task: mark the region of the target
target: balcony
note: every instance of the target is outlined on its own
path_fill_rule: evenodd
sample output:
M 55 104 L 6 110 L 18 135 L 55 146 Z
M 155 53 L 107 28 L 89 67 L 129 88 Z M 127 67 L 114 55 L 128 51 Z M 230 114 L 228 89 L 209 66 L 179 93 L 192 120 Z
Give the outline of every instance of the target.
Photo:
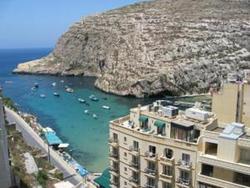
M 134 160 L 130 161 L 129 166 L 137 170 L 139 170 L 139 162 L 133 161 Z
M 146 160 L 155 161 L 157 160 L 157 154 L 147 151 L 146 153 L 145 151 L 145 158 Z
M 168 179 L 172 179 L 174 177 L 170 174 L 166 174 L 162 172 L 163 173 L 160 173 L 161 178 Z
M 235 171 L 245 174 L 248 174 L 249 172 L 250 165 L 239 163 L 232 162 L 228 161 L 226 161 L 219 159 L 216 156 L 204 154 L 199 157 L 199 161 L 202 163 L 208 164 L 214 166 L 220 167 Z
M 164 164 L 166 164 L 170 166 L 172 166 L 174 163 L 174 158 L 168 158 L 163 155 L 161 155 L 160 158 L 160 162 Z
M 109 139 L 109 144 L 114 147 L 118 147 L 119 146 L 118 143 L 118 139 L 110 138 Z
M 118 188 L 119 186 L 119 182 L 116 182 L 111 180 L 110 184 L 112 188 Z
M 131 154 L 135 155 L 139 155 L 140 150 L 139 152 L 139 150 L 140 149 L 133 146 L 129 146 L 129 150 L 131 153 Z
M 208 184 L 213 185 L 218 187 L 233 188 L 249 188 L 249 186 L 246 186 L 234 183 L 227 181 L 212 177 L 200 174 L 198 174 L 197 179 L 197 181 Z
M 130 182 L 137 186 L 138 186 L 139 182 L 139 178 L 138 177 L 134 177 L 132 175 L 129 179 Z
M 118 173 L 119 172 L 119 168 L 117 167 L 110 167 L 110 171 L 112 171 Z
M 109 155 L 110 157 L 118 159 L 119 158 L 119 154 L 114 152 L 111 152 Z
M 192 168 L 192 163 L 188 161 L 180 160 L 179 160 L 177 164 L 179 168 L 181 168 L 187 170 L 191 170 Z
M 176 182 L 179 187 L 188 188 L 192 187 L 191 186 L 191 180 L 190 179 L 186 179 L 179 177 L 181 178 L 178 178 Z
M 155 177 L 156 173 L 157 173 L 156 169 L 146 168 L 144 171 L 145 174 L 151 176 L 151 177 Z
M 142 187 L 145 188 L 157 188 L 157 185 L 154 185 L 146 184 Z

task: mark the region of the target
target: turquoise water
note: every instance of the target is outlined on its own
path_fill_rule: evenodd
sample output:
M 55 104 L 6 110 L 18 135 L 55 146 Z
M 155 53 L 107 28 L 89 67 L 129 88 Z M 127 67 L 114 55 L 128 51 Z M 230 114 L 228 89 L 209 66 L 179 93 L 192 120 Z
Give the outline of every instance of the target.
M 90 171 L 99 172 L 103 171 L 108 165 L 108 125 L 109 121 L 120 116 L 126 115 L 131 107 L 152 102 L 154 99 L 137 99 L 125 97 L 121 97 L 104 93 L 94 87 L 93 84 L 95 79 L 90 77 L 81 78 L 73 77 L 40 76 L 30 75 L 14 75 L 10 73 L 18 63 L 39 58 L 49 53 L 51 49 L 28 49 L 24 50 L 0 50 L 0 84 L 4 89 L 4 94 L 10 97 L 15 101 L 17 106 L 22 110 L 33 114 L 37 116 L 39 121 L 42 125 L 52 127 L 63 141 L 69 143 L 72 156 Z M 74 89 L 75 93 L 66 93 L 64 89 L 65 85 L 67 85 Z M 93 94 L 99 98 L 98 102 L 91 101 L 88 97 Z M 35 82 L 39 83 L 39 89 L 33 92 L 31 89 Z M 87 101 L 89 106 L 78 102 L 79 96 Z M 107 105 L 111 107 L 110 111 L 103 109 L 101 105 Z M 61 96 L 58 98 L 53 96 L 53 92 L 58 92 Z M 46 99 L 39 98 L 40 94 L 46 94 Z M 57 86 L 53 88 L 50 84 L 57 81 Z M 94 112 L 99 118 L 95 119 L 91 116 Z M 91 113 L 87 116 L 84 112 L 87 109 Z M 60 80 L 66 81 L 62 84 Z

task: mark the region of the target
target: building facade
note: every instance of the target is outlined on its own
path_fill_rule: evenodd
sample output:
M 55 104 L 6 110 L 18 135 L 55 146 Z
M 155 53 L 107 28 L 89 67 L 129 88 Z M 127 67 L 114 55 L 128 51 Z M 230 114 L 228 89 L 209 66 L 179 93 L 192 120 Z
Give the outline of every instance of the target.
M 250 132 L 247 126 L 240 123 L 236 123 L 235 114 L 239 107 L 231 106 L 227 115 L 223 116 L 229 123 L 218 123 L 218 119 L 216 113 L 208 112 L 203 110 L 198 106 L 180 112 L 176 107 L 166 105 L 166 101 L 157 101 L 150 105 L 131 109 L 129 115 L 110 122 L 110 134 L 109 141 L 110 153 L 109 160 L 110 158 L 111 187 L 116 188 L 134 188 L 138 187 L 149 188 L 223 188 L 231 188 L 236 187 L 245 188 L 250 186 Z M 229 95 L 238 95 L 238 85 L 234 86 L 230 85 L 229 90 L 234 92 Z M 216 108 L 222 110 L 226 107 L 222 105 Z M 237 105 L 237 100 L 232 101 Z M 221 101 L 229 105 L 226 101 Z M 221 100 L 216 99 L 218 103 Z

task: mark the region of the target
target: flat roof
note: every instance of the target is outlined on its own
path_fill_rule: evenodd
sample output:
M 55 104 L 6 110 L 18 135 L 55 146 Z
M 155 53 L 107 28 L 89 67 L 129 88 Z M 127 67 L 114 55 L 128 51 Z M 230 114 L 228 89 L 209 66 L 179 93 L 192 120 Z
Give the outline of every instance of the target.
M 173 120 L 172 122 L 185 127 L 190 127 L 194 126 L 194 123 L 183 119 L 179 119 L 177 120 Z

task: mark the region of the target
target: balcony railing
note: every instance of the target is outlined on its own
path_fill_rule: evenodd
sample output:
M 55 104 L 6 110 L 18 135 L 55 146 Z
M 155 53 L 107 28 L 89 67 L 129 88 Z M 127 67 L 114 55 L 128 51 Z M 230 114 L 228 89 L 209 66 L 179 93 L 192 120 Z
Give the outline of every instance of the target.
M 190 179 L 187 179 L 180 177 L 177 179 L 177 183 L 182 184 L 186 186 L 189 186 L 191 183 Z
M 133 146 L 129 146 L 129 150 L 135 152 L 139 152 L 139 148 Z
M 183 167 L 187 168 L 191 168 L 192 166 L 192 162 L 183 160 L 179 160 L 177 164 Z
M 144 188 L 157 188 L 157 185 L 146 184 L 145 183 Z
M 109 143 L 118 143 L 118 139 L 110 138 L 109 139 Z
M 146 168 L 144 172 L 147 174 L 154 175 L 156 175 L 156 169 Z
M 158 154 L 154 153 L 148 151 L 146 152 L 145 153 L 145 157 L 152 160 L 156 160 L 157 156 L 157 155 Z
M 112 152 L 108 155 L 111 157 L 118 159 L 119 155 L 119 154 L 115 152 Z
M 140 178 L 136 177 L 131 176 L 129 179 L 129 181 L 135 183 L 135 184 L 139 184 L 139 179 Z
M 114 172 L 119 173 L 119 168 L 117 167 L 112 167 L 111 165 L 110 170 Z
M 139 162 L 134 161 L 132 160 L 129 164 L 130 166 L 134 168 L 139 169 Z

